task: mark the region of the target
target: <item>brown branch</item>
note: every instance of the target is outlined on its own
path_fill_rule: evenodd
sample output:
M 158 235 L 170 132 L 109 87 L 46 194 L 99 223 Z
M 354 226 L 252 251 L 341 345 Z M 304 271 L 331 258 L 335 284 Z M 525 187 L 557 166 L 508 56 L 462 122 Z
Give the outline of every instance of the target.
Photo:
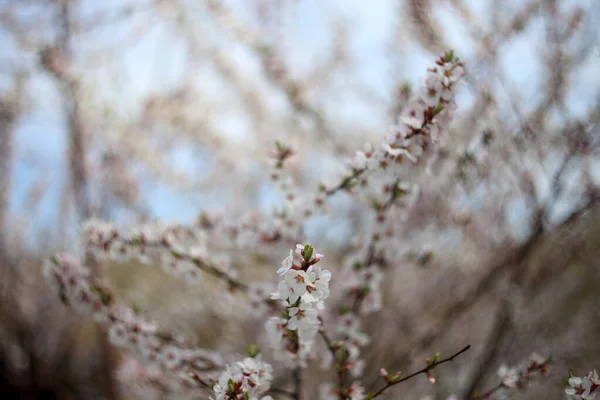
M 336 355 L 337 351 L 336 347 L 328 336 L 324 330 L 323 325 L 323 321 L 321 317 L 318 318 L 321 323 L 321 328 L 319 329 L 319 333 L 323 339 L 328 349 L 332 355 L 335 364 L 337 369 L 338 379 L 338 386 L 342 389 L 344 382 L 344 375 L 342 365 L 337 365 Z
M 479 399 L 487 399 L 491 397 L 494 393 L 504 388 L 510 388 L 501 382 L 493 387 L 487 390 L 482 394 L 475 393 L 473 398 Z M 550 362 L 550 358 L 544 362 L 540 364 L 535 364 L 528 367 L 522 374 L 527 375 L 537 371 L 542 371 L 543 373 Z
M 362 169 L 357 169 L 353 170 L 352 174 L 345 177 L 341 180 L 339 184 L 332 188 L 325 191 L 326 196 L 331 196 L 341 190 L 346 189 L 351 185 L 352 181 L 362 175 L 368 169 L 364 168 L 360 168 Z
M 366 398 L 370 400 L 377 397 L 387 390 L 387 389 L 421 374 L 425 374 L 432 370 L 439 365 L 452 361 L 453 359 L 470 349 L 471 345 L 467 345 L 459 351 L 447 358 L 437 361 L 432 362 L 424 368 L 398 380 L 392 382 L 388 382 L 382 387 L 378 390 L 372 394 L 368 394 Z

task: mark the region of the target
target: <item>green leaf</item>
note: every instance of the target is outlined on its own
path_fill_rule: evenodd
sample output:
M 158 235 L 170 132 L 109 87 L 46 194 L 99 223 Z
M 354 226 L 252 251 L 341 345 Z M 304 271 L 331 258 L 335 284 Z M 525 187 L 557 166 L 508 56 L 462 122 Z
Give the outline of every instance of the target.
M 140 315 L 142 311 L 141 307 L 135 302 L 133 302 L 131 308 L 135 315 Z
M 101 295 L 101 300 L 104 305 L 108 305 L 110 302 L 111 301 L 111 297 L 108 293 L 102 292 Z
M 400 185 L 395 185 L 394 188 L 395 196 L 397 197 L 401 197 L 409 193 L 408 192 L 408 191 L 398 186 Z
M 252 343 L 252 344 L 246 347 L 245 349 L 249 357 L 254 358 L 260 353 L 260 350 L 255 343 Z
M 410 82 L 407 81 L 403 83 L 400 89 L 400 92 L 404 95 L 408 97 L 410 96 L 411 92 L 412 91 Z
M 303 257 L 307 262 L 310 261 L 311 258 L 313 254 L 314 248 L 308 244 L 304 246 L 303 253 Z
M 569 369 L 569 378 L 574 377 L 576 377 L 577 376 L 572 369 Z
M 435 106 L 432 111 L 433 116 L 437 116 L 439 114 L 444 110 L 444 106 L 441 104 L 439 104 Z
M 380 203 L 377 200 L 373 199 L 371 203 L 373 208 L 376 210 L 378 210 L 382 207 Z
M 455 51 L 451 50 L 447 52 L 446 52 L 444 57 L 444 61 L 447 62 L 452 62 L 454 59 L 454 52 Z
M 389 382 L 392 383 L 396 382 L 400 380 L 404 372 L 400 371 L 393 376 L 389 378 Z
M 285 149 L 285 148 L 280 141 L 276 141 L 275 144 L 277 149 L 281 154 Z
M 352 307 L 351 307 L 347 305 L 342 305 L 340 308 L 340 314 L 344 315 L 352 311 Z

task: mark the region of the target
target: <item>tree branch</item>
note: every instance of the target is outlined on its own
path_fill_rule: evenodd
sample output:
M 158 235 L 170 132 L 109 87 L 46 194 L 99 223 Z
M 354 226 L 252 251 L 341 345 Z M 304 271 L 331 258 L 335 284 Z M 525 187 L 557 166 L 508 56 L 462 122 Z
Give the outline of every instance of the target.
M 377 397 L 391 387 L 408 380 L 412 378 L 421 374 L 425 374 L 432 370 L 439 365 L 452 361 L 453 359 L 470 349 L 471 345 L 467 345 L 459 351 L 447 358 L 438 361 L 434 361 L 424 368 L 398 380 L 391 382 L 387 382 L 385 386 L 382 387 L 378 390 L 372 394 L 367 395 L 366 399 L 373 399 Z

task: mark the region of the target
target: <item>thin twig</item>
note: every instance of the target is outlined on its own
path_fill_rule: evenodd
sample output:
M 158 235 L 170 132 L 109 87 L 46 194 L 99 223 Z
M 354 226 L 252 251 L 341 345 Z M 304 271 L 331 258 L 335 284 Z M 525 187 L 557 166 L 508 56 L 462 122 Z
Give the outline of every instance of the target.
M 473 396 L 479 400 L 484 399 L 488 399 L 493 394 L 503 388 L 510 388 L 505 385 L 502 380 L 500 383 L 493 387 L 487 390 L 481 395 L 476 394 Z M 549 359 L 545 361 L 545 362 L 531 366 L 526 370 L 526 375 L 536 371 L 543 371 L 547 367 L 551 360 Z
M 448 362 L 452 361 L 456 357 L 470 349 L 471 345 L 467 345 L 459 351 L 447 358 L 437 361 L 433 362 L 424 368 L 396 381 L 392 382 L 387 382 L 385 386 L 382 387 L 373 394 L 367 396 L 367 399 L 372 399 L 377 397 L 385 391 L 391 387 L 410 379 L 418 375 L 427 373 L 439 365 Z

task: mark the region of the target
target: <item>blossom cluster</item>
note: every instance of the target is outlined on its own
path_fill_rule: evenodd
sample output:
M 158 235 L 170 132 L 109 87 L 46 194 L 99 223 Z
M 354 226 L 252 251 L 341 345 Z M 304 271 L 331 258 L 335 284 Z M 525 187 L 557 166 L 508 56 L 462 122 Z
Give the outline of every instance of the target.
M 349 278 L 344 285 L 344 290 L 353 298 L 361 298 L 357 312 L 359 315 L 367 315 L 373 312 L 381 311 L 382 307 L 382 299 L 381 284 L 384 276 L 381 265 L 374 263 L 363 268 L 361 263 L 357 262 L 350 266 L 352 269 L 349 274 Z
M 536 353 L 533 353 L 526 362 L 524 361 L 515 366 L 509 366 L 503 363 L 498 370 L 498 375 L 500 376 L 501 380 L 500 384 L 484 393 L 483 398 L 487 398 L 496 391 L 504 388 L 513 389 L 523 389 L 535 378 L 535 374 L 538 373 L 547 376 L 550 359 L 543 357 Z
M 227 366 L 225 371 L 222 373 L 213 387 L 216 397 L 212 400 L 235 400 L 239 399 L 256 400 L 272 400 L 271 396 L 261 396 L 269 390 L 271 381 L 273 377 L 271 365 L 261 360 L 259 355 L 258 357 L 248 357 L 232 366 Z
M 302 222 L 307 218 L 315 214 L 320 211 L 322 213 L 326 211 L 326 197 L 322 191 L 318 191 L 315 195 L 304 196 L 284 167 L 284 162 L 294 154 L 292 150 L 277 141 L 276 148 L 270 155 L 270 177 L 275 189 L 283 195 L 283 209 L 275 211 L 273 227 L 284 240 L 295 240 L 301 236 Z
M 266 323 L 266 327 L 269 337 L 271 346 L 280 354 L 285 354 L 293 359 L 297 359 L 302 365 L 311 350 L 314 338 L 319 329 L 318 310 L 324 310 L 324 300 L 330 295 L 329 284 L 331 277 L 331 273 L 317 265 L 323 256 L 317 253 L 312 246 L 298 244 L 295 251 L 291 250 L 289 256 L 284 259 L 278 273 L 281 277 L 276 291 L 271 295 L 271 299 L 282 301 L 286 308 L 281 317 L 271 317 Z M 299 256 L 299 260 L 295 260 L 295 255 Z
M 347 371 L 354 377 L 358 377 L 362 375 L 365 365 L 365 360 L 360 358 L 360 348 L 365 346 L 370 343 L 370 339 L 368 335 L 361 330 L 361 321 L 354 313 L 346 313 L 337 320 L 335 326 L 334 337 L 342 339 L 337 341 L 335 346 L 336 354 L 342 354 L 341 363 L 336 367 L 341 371 Z M 323 352 L 322 357 L 321 368 L 325 369 L 329 369 L 336 356 L 331 352 Z
M 337 400 L 341 398 L 351 400 L 364 400 L 366 397 L 366 393 L 365 389 L 361 385 L 357 383 L 353 383 L 348 389 L 344 390 L 340 390 L 335 388 L 330 383 L 324 383 L 319 388 L 319 400 Z
M 269 340 L 276 356 L 296 366 L 305 366 L 308 359 L 314 357 L 313 346 L 317 333 L 321 332 L 328 351 L 322 352 L 322 364 L 327 367 L 334 361 L 339 374 L 348 372 L 356 378 L 362 374 L 365 363 L 360 357 L 360 349 L 371 340 L 361 328 L 361 317 L 382 308 L 381 282 L 387 262 L 385 250 L 395 230 L 386 214 L 392 212 L 395 204 L 407 198 L 413 200 L 419 191 L 401 179 L 406 159 L 418 166 L 443 130 L 454 104 L 454 96 L 464 73 L 462 63 L 450 51 L 438 59 L 435 67 L 429 70 L 423 87 L 412 100 L 377 150 L 368 147 L 350 162 L 350 172 L 337 183 L 332 185 L 320 183 L 315 193 L 298 188 L 283 166 L 295 152 L 279 142 L 271 156 L 271 180 L 284 196 L 284 207 L 268 219 L 251 213 L 229 225 L 215 216 L 203 214 L 197 225 L 190 227 L 149 224 L 136 227 L 124 234 L 110 224 L 102 221 L 91 221 L 84 226 L 84 247 L 99 259 L 136 260 L 145 264 L 160 264 L 168 273 L 196 284 L 205 272 L 227 281 L 230 287 L 245 291 L 253 314 L 261 317 L 273 309 L 274 301 L 282 304 L 284 311 L 279 315 L 268 318 L 265 325 Z M 274 293 L 268 299 L 266 295 L 272 290 L 268 282 L 246 284 L 238 281 L 227 260 L 210 254 L 208 249 L 230 247 L 268 250 L 267 244 L 302 241 L 302 225 L 305 218 L 326 210 L 326 198 L 341 190 L 353 194 L 357 192 L 371 203 L 376 212 L 375 228 L 366 244 L 359 252 L 360 261 L 345 272 L 346 278 L 340 286 L 348 303 L 325 327 L 319 313 L 324 310 L 324 302 L 330 294 L 331 273 L 317 265 L 322 257 L 309 245 L 297 245 L 283 261 L 279 270 L 280 280 Z M 99 318 L 105 324 L 112 342 L 128 348 L 148 365 L 156 365 L 201 385 L 203 368 L 213 369 L 223 362 L 198 366 L 195 357 L 202 351 L 192 349 L 180 339 L 141 322 L 139 314 L 121 311 L 118 317 Z M 213 388 L 218 398 L 258 398 L 266 389 L 271 371 L 267 363 L 246 360 L 232 368 L 228 367 Z M 107 296 L 107 289 L 96 284 L 88 285 L 90 294 L 70 296 L 64 287 L 69 278 L 55 272 L 65 262 L 55 259 L 50 276 L 71 305 L 82 307 L 81 298 L 100 296 L 100 305 L 92 300 L 93 308 L 117 308 Z M 361 399 L 366 395 L 359 381 L 346 388 L 341 382 L 333 392 L 338 398 Z M 76 281 L 88 284 L 85 268 L 81 269 Z M 205 364 L 211 354 L 200 357 Z M 211 7 L 218 9 L 218 2 L 212 2 Z
M 399 176 L 402 172 L 403 162 L 406 158 L 416 164 L 426 154 L 428 149 L 438 140 L 439 135 L 443 132 L 448 121 L 449 113 L 455 106 L 454 99 L 465 73 L 463 62 L 454 56 L 454 52 L 447 52 L 438 59 L 435 67 L 428 69 L 424 84 L 410 101 L 408 105 L 385 136 L 381 145 L 381 150 L 373 149 L 371 145 L 367 144 L 364 151 L 357 151 L 350 165 L 357 171 L 370 170 L 389 169 L 393 175 Z
M 124 233 L 109 223 L 95 220 L 87 223 L 83 230 L 84 247 L 100 260 L 136 260 L 145 264 L 160 264 L 168 273 L 192 283 L 198 283 L 203 273 L 211 274 L 246 293 L 252 315 L 262 317 L 275 309 L 282 312 L 266 319 L 265 329 L 275 357 L 296 368 L 307 366 L 308 360 L 316 357 L 314 349 L 316 334 L 321 334 L 326 351 L 320 352 L 322 367 L 327 369 L 334 363 L 339 379 L 338 384 L 324 383 L 318 393 L 322 400 L 359 400 L 374 398 L 400 380 L 401 372 L 391 377 L 382 369 L 386 385 L 374 394 L 368 393 L 357 379 L 363 374 L 365 363 L 360 350 L 372 340 L 362 329 L 362 317 L 383 308 L 381 287 L 386 269 L 393 263 L 392 251 L 398 246 L 393 240 L 398 218 L 390 218 L 401 202 L 409 205 L 416 200 L 419 188 L 406 181 L 406 169 L 421 168 L 433 154 L 433 146 L 444 131 L 455 104 L 454 98 L 465 72 L 463 62 L 447 51 L 428 72 L 424 82 L 378 147 L 368 145 L 349 162 L 350 171 L 334 184 L 320 183 L 315 193 L 299 189 L 283 165 L 294 153 L 292 149 L 278 142 L 271 156 L 270 178 L 284 198 L 284 206 L 269 218 L 251 212 L 229 225 L 213 215 L 203 214 L 196 226 L 145 224 Z M 216 400 L 268 400 L 274 368 L 255 354 L 227 367 L 219 354 L 193 346 L 183 337 L 163 329 L 139 312 L 114 302 L 112 294 L 106 286 L 91 277 L 89 271 L 74 256 L 58 254 L 44 265 L 44 273 L 63 301 L 82 313 L 90 314 L 105 327 L 112 343 L 127 349 L 152 372 L 147 375 L 176 391 L 186 388 L 211 388 Z M 302 225 L 307 217 L 326 210 L 326 199 L 339 191 L 344 191 L 368 201 L 375 212 L 374 229 L 366 235 L 352 263 L 341 273 L 340 288 L 344 304 L 339 310 L 325 314 L 325 301 L 330 295 L 331 273 L 317 265 L 323 257 L 310 245 L 297 245 L 283 261 L 277 273 L 280 277 L 275 290 L 270 282 L 240 283 L 226 258 L 212 254 L 208 248 L 251 248 L 255 251 L 271 251 L 267 244 L 303 241 Z M 548 360 L 533 354 L 528 361 L 515 367 L 501 366 L 499 373 L 503 381 L 495 388 L 524 388 L 533 377 L 534 372 L 546 373 Z M 594 371 L 582 378 L 571 376 L 565 393 L 577 399 L 594 399 L 598 386 L 598 375 Z M 440 362 L 436 359 L 414 375 L 424 373 L 432 383 L 436 381 L 429 371 L 439 363 L 453 360 L 453 356 Z M 218 2 L 210 0 L 210 7 L 222 14 L 224 24 L 232 24 Z M 347 372 L 353 380 L 346 379 Z
M 567 382 L 569 386 L 564 390 L 570 400 L 594 400 L 600 392 L 600 378 L 596 370 L 592 370 L 581 378 L 576 376 L 571 370 L 570 372 L 570 376 Z
M 211 351 L 194 347 L 184 338 L 171 330 L 160 329 L 156 323 L 133 309 L 115 302 L 112 294 L 104 283 L 92 281 L 89 269 L 82 265 L 76 257 L 63 253 L 58 253 L 50 260 L 45 261 L 43 271 L 47 280 L 56 291 L 62 301 L 83 315 L 91 315 L 96 322 L 102 324 L 107 331 L 110 342 L 117 346 L 125 348 L 143 362 L 149 370 L 160 371 L 170 377 L 164 383 L 173 391 L 197 388 L 202 381 L 201 375 L 222 366 L 223 361 L 220 355 Z
M 397 228 L 394 224 L 398 216 L 391 218 L 391 214 L 396 212 L 394 205 L 403 204 L 407 209 L 417 198 L 419 188 L 403 180 L 408 167 L 421 167 L 425 160 L 431 158 L 433 146 L 445 129 L 455 105 L 454 98 L 465 72 L 463 64 L 452 52 L 447 52 L 438 59 L 434 68 L 429 69 L 423 86 L 410 101 L 408 105 L 383 140 L 379 149 L 367 144 L 364 151 L 358 151 L 349 164 L 351 171 L 336 186 L 323 185 L 319 188 L 321 192 L 330 195 L 341 189 L 357 194 L 371 204 L 375 212 L 374 229 L 345 272 L 342 287 L 347 302 L 334 322 L 333 339 L 336 345 L 335 354 L 340 355 L 336 361 L 336 369 L 342 374 L 347 371 L 354 377 L 361 376 L 365 361 L 360 358 L 360 348 L 369 343 L 370 339 L 361 328 L 361 317 L 382 308 L 381 285 L 384 269 L 394 257 L 397 245 L 393 238 Z M 329 367 L 335 358 L 333 352 L 323 352 L 322 357 L 322 367 Z M 340 393 L 344 392 L 347 388 L 340 388 Z
M 149 224 L 137 226 L 128 233 L 122 233 L 113 225 L 104 221 L 92 220 L 87 222 L 83 228 L 83 239 L 85 248 L 93 253 L 97 259 L 123 261 L 136 260 L 144 264 L 159 264 L 166 272 L 191 284 L 198 284 L 201 280 L 203 271 L 219 276 L 235 286 L 235 272 L 230 266 L 226 257 L 210 255 L 207 249 L 207 232 L 200 228 L 186 228 L 176 225 L 169 225 Z

